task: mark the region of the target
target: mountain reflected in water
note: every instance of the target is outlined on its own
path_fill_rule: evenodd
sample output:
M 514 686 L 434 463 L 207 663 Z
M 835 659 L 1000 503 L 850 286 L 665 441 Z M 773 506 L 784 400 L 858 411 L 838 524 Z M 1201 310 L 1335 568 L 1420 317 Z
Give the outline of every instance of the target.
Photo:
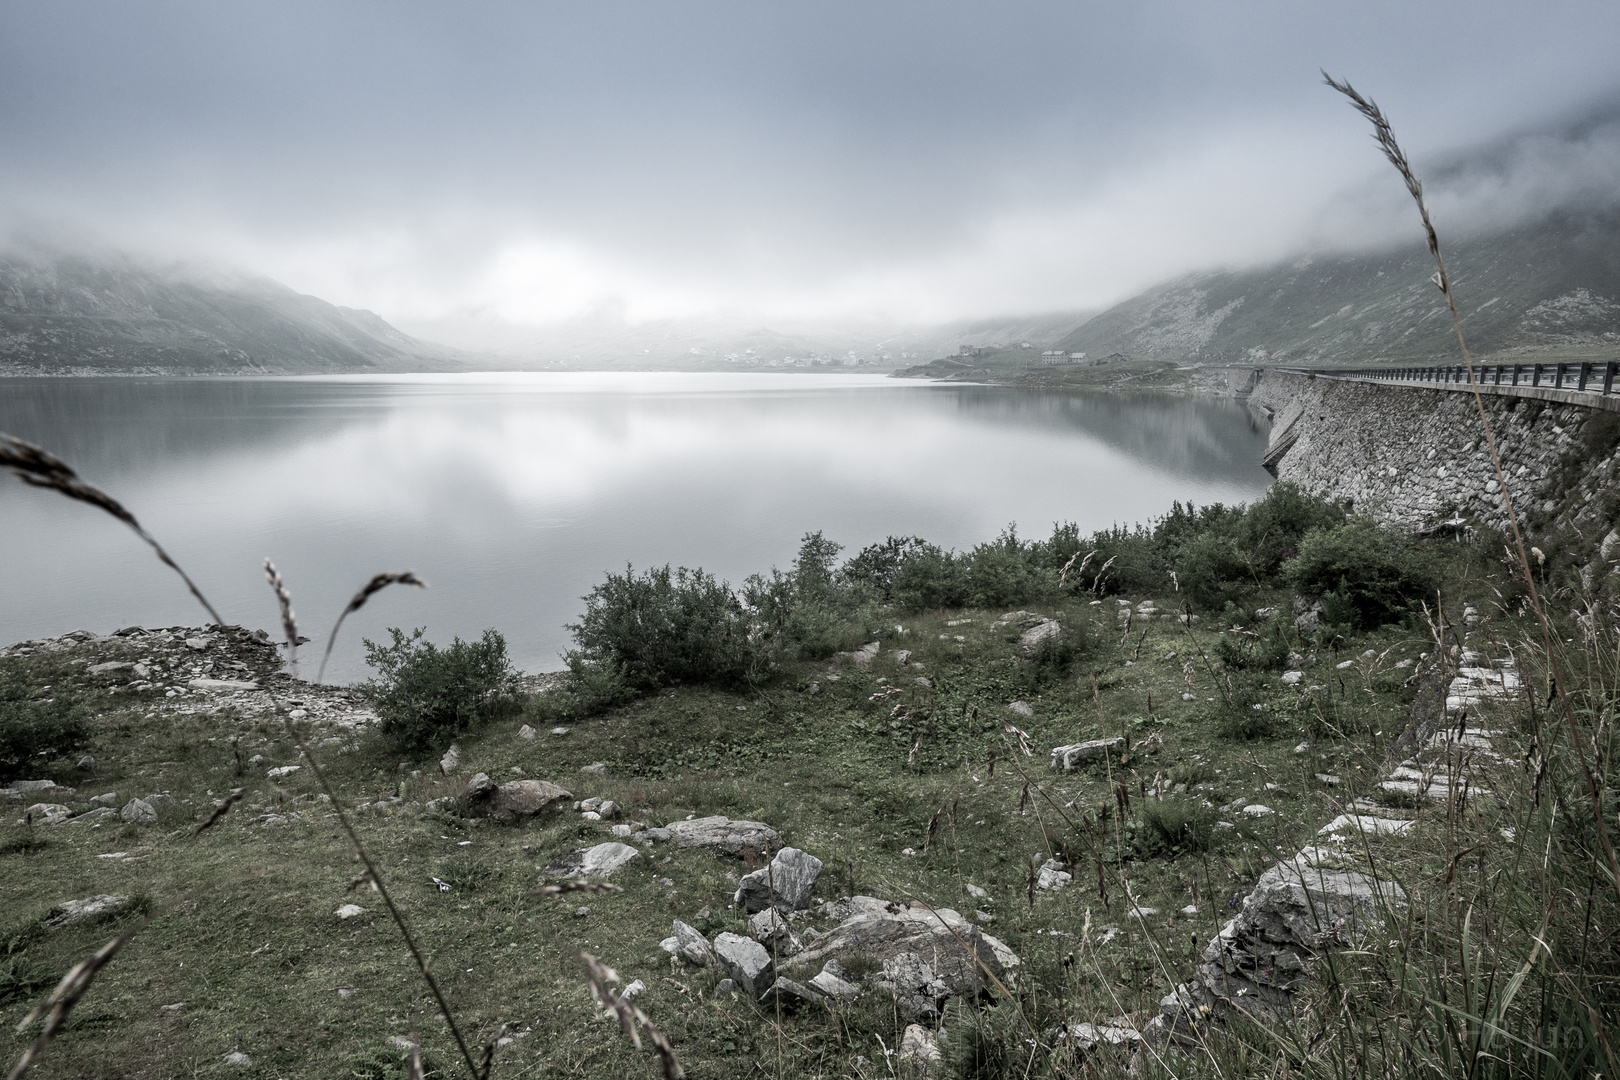
M 331 669 L 339 681 L 365 677 L 360 637 L 379 638 L 388 625 L 425 626 L 434 641 L 502 629 L 519 664 L 531 670 L 555 669 L 582 596 L 607 570 L 669 562 L 703 567 L 731 581 L 791 561 L 803 532 L 819 529 L 852 550 L 890 534 L 916 534 L 955 548 L 989 539 L 1011 521 L 1026 535 L 1044 535 L 1055 521 L 1074 520 L 1085 530 L 1157 517 L 1175 500 L 1241 502 L 1264 492 L 1265 425 L 1238 402 L 1154 394 L 1055 394 L 991 387 L 899 382 L 881 377 L 658 374 L 505 374 L 274 379 L 9 379 L 0 385 L 0 429 L 49 447 L 127 504 L 190 572 L 227 619 L 272 629 L 276 609 L 258 567 L 270 555 L 288 579 L 305 634 L 319 638 L 355 587 L 376 570 L 415 569 L 434 589 L 380 597 L 348 622 Z M 166 569 L 114 520 L 46 493 L 8 482 L 0 490 L 9 556 L 0 565 L 0 639 L 8 641 L 72 630 L 200 622 L 201 613 Z

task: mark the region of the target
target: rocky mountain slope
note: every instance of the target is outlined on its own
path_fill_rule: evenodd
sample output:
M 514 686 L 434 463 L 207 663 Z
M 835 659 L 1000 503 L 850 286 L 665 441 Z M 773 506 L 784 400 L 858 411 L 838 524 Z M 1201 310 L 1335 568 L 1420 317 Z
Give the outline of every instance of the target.
M 1058 347 L 1102 357 L 1119 352 L 1130 359 L 1243 363 L 1360 364 L 1450 359 L 1457 348 L 1443 298 L 1429 280 L 1434 266 L 1421 242 L 1382 254 L 1308 257 L 1287 265 L 1247 271 L 1218 271 L 1194 274 L 1144 292 L 1109 309 L 1065 337 Z M 1548 350 L 1605 351 L 1620 356 L 1620 205 L 1600 210 L 1563 211 L 1509 231 L 1451 241 L 1446 250 L 1471 347 L 1480 354 Z
M 369 311 L 339 307 L 263 278 L 217 279 L 160 271 L 120 258 L 92 261 L 74 257 L 0 255 L 0 374 L 246 374 L 369 371 L 455 370 L 462 367 L 466 354 L 408 336 Z

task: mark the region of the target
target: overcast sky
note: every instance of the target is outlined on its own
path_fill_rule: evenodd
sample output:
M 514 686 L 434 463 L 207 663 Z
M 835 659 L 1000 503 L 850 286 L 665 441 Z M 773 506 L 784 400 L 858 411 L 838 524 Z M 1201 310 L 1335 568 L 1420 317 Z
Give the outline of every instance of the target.
M 248 269 L 409 325 L 439 318 L 539 322 L 620 304 L 632 319 L 741 311 L 769 319 L 869 316 L 921 320 L 1096 307 L 1188 269 L 1282 259 L 1312 249 L 1383 243 L 1413 228 L 1403 194 L 1351 110 L 1319 83 L 1323 66 L 1379 99 L 1418 163 L 1434 169 L 1470 148 L 1497 143 L 1499 168 L 1435 184 L 1442 232 L 1616 186 L 1620 143 L 1613 121 L 1556 136 L 1567 125 L 1620 112 L 1620 4 L 1605 2 L 1086 2 L 958 4 L 935 0 L 448 4 L 14 2 L 0 8 L 0 228 Z

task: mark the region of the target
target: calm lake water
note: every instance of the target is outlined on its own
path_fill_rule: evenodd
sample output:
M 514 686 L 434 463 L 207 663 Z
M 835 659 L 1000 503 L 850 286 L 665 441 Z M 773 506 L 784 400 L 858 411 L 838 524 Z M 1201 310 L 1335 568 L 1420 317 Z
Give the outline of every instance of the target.
M 732 581 L 792 561 L 802 534 L 818 528 L 851 551 L 892 534 L 917 534 L 949 547 L 971 546 L 1016 521 L 1022 534 L 1046 536 L 1055 520 L 1074 520 L 1085 530 L 1157 517 L 1174 501 L 1248 501 L 1265 491 L 1265 427 L 1239 402 L 1160 395 L 1051 394 L 990 387 L 912 383 L 871 376 L 647 374 L 495 374 L 234 379 L 0 379 L 0 429 L 48 447 L 125 504 L 191 574 L 226 619 L 279 634 L 274 602 L 259 566 L 271 556 L 288 582 L 303 632 L 321 643 L 346 599 L 375 571 L 415 569 L 432 590 L 389 589 L 347 622 L 328 676 L 341 682 L 365 677 L 361 637 L 381 638 L 387 626 L 425 626 L 435 642 L 499 628 L 525 670 L 556 670 L 582 596 L 610 570 L 667 563 L 702 567 Z M 201 624 L 207 618 L 168 569 L 121 524 L 93 509 L 5 478 L 0 485 L 0 641 L 143 625 Z

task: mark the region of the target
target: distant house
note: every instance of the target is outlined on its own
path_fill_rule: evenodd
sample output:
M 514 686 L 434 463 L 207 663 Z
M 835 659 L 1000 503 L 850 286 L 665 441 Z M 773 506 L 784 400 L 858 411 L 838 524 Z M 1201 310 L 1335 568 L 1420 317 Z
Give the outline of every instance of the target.
M 1116 352 L 1110 354 L 1098 361 L 1099 364 L 1118 363 L 1122 363 L 1129 362 L 1130 358 L 1122 353 Z
M 1034 348 L 1033 344 L 1027 341 L 1024 341 L 1019 344 L 1018 348 L 1029 350 Z
M 979 357 L 987 355 L 990 350 L 984 347 L 964 345 L 959 348 L 959 356 L 968 357 Z
M 1072 362 L 1070 355 L 1065 352 L 1058 350 L 1047 350 L 1042 353 L 1039 362 L 1045 365 L 1058 365 L 1067 364 Z
M 1088 355 L 1084 352 L 1073 352 L 1069 354 L 1071 360 L 1077 362 L 1084 361 Z

